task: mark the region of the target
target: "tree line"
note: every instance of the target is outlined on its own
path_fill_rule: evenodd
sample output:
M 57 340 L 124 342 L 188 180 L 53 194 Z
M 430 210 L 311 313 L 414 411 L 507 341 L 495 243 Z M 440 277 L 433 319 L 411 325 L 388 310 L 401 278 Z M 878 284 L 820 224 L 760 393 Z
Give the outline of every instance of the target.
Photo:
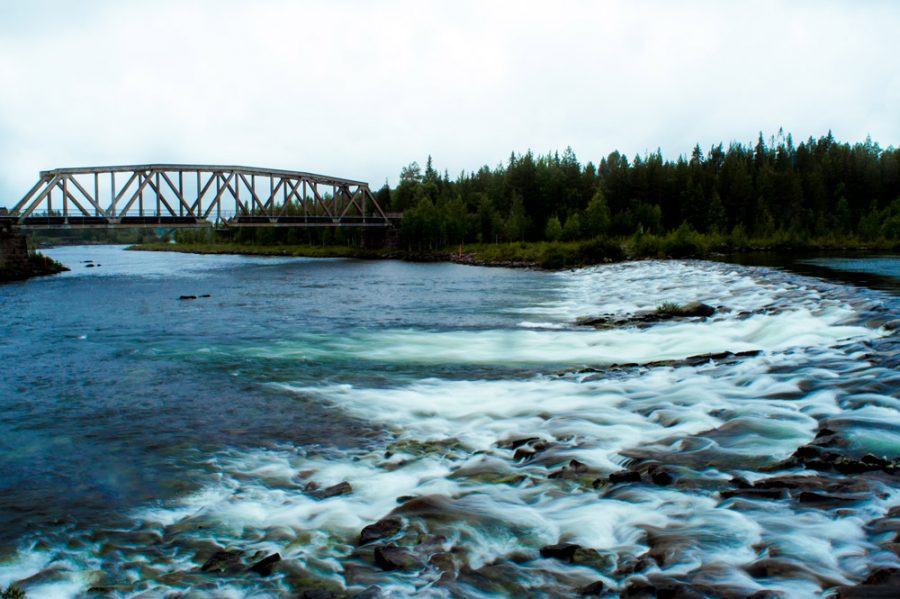
M 861 240 L 895 240 L 900 238 L 900 149 L 883 149 L 868 138 L 862 144 L 838 143 L 831 134 L 794 144 L 791 136 L 781 133 L 766 140 L 761 133 L 756 144 L 714 145 L 705 152 L 697 144 L 690 155 L 665 161 L 660 151 L 631 159 L 616 150 L 598 162 L 580 163 L 571 149 L 541 155 L 512 153 L 505 164 L 462 173 L 452 181 L 447 172 L 439 173 L 428 156 L 424 169 L 415 161 L 402 169 L 397 187 L 382 186 L 376 196 L 382 207 L 402 214 L 401 239 L 408 249 L 438 249 L 462 243 L 575 240 L 663 234 L 687 230 L 696 234 L 728 236 L 737 239 L 764 239 L 779 235 L 801 240 L 828 237 L 851 238 Z

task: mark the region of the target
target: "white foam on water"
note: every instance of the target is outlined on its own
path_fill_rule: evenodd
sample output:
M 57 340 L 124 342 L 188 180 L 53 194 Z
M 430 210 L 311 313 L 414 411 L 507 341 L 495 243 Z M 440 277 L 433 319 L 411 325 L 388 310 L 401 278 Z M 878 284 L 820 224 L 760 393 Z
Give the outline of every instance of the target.
M 631 328 L 598 331 L 586 329 L 579 330 L 498 329 L 482 331 L 427 331 L 407 329 L 362 332 L 340 337 L 309 335 L 268 347 L 242 350 L 242 355 L 260 358 L 314 361 L 338 358 L 413 364 L 468 364 L 506 366 L 553 366 L 606 365 L 618 363 L 642 363 L 664 360 L 676 360 L 702 354 L 726 352 L 773 351 L 835 343 L 840 340 L 871 336 L 873 331 L 864 327 L 843 324 L 854 312 L 847 306 L 834 306 L 815 314 L 806 309 L 771 314 L 760 314 L 741 320 L 712 319 L 707 322 L 667 323 L 645 329 Z
M 314 335 L 233 352 L 262 359 L 328 360 L 334 358 L 422 364 L 550 367 L 653 362 L 721 352 L 761 351 L 759 355 L 688 365 L 665 365 L 602 373 L 543 374 L 510 380 L 449 380 L 435 377 L 387 388 L 296 382 L 267 383 L 270 388 L 319 402 L 384 428 L 393 442 L 386 447 L 347 451 L 293 447 L 222 451 L 209 459 L 214 475 L 204 489 L 171 503 L 140 509 L 132 515 L 141 528 L 160 531 L 201 519 L 205 528 L 191 528 L 191 536 L 252 553 L 276 551 L 325 579 L 344 586 L 359 530 L 397 510 L 402 496 L 438 496 L 449 502 L 445 519 L 424 517 L 425 526 L 440 531 L 440 548 L 461 547 L 473 569 L 525 552 L 529 558 L 516 569 L 522 584 L 588 583 L 599 578 L 619 584 L 609 573 L 538 557 L 540 546 L 569 541 L 613 556 L 619 563 L 646 553 L 652 535 L 675 537 L 681 544 L 665 564 L 650 569 L 678 576 L 712 563 L 720 566 L 709 579 L 751 591 L 768 588 L 796 597 L 818 597 L 822 587 L 814 579 L 753 580 L 740 567 L 759 558 L 761 544 L 834 584 L 850 583 L 866 571 L 868 560 L 884 565 L 898 562 L 870 542 L 862 528 L 900 500 L 893 490 L 840 514 L 799 506 L 789 501 L 725 501 L 712 490 L 635 484 L 595 490 L 589 481 L 622 469 L 636 455 L 670 457 L 675 474 L 713 483 L 739 475 L 752 481 L 772 475 L 758 472 L 757 465 L 775 465 L 814 438 L 821 418 L 838 417 L 896 423 L 899 412 L 887 403 L 844 412 L 840 387 L 805 392 L 808 382 L 839 378 L 865 358 L 847 352 L 845 345 L 889 334 L 854 324 L 855 311 L 847 303 L 820 296 L 814 287 L 768 271 L 692 262 L 646 262 L 599 267 L 555 275 L 561 286 L 559 300 L 522 310 L 530 319 L 511 329 L 426 331 L 403 329 L 355 332 L 338 339 Z M 575 317 L 594 314 L 628 314 L 669 301 L 684 303 L 696 300 L 728 308 L 710 319 L 604 331 L 573 328 Z M 372 573 L 383 590 L 401 595 L 445 596 L 450 591 L 433 586 L 438 574 L 431 570 L 417 577 L 396 573 Z M 535 436 L 551 445 L 528 461 L 517 461 L 508 441 Z M 25 553 L 20 564 L 0 571 L 1 582 L 47 566 Z M 319 500 L 306 490 L 311 482 L 321 489 L 347 481 L 351 493 Z M 573 461 L 588 471 L 581 480 L 552 479 Z M 184 570 L 199 566 L 189 555 L 177 561 Z M 491 594 L 466 586 L 471 595 Z
M 666 302 L 682 304 L 699 301 L 715 306 L 723 306 L 734 311 L 757 311 L 783 304 L 781 299 L 789 291 L 782 287 L 783 278 L 776 277 L 774 271 L 751 269 L 698 261 L 641 261 L 591 267 L 557 274 L 561 286 L 558 297 L 538 305 L 515 309 L 517 313 L 540 315 L 566 321 L 579 317 L 605 314 L 624 315 L 653 309 Z M 790 287 L 791 302 L 821 300 L 813 288 L 795 283 Z

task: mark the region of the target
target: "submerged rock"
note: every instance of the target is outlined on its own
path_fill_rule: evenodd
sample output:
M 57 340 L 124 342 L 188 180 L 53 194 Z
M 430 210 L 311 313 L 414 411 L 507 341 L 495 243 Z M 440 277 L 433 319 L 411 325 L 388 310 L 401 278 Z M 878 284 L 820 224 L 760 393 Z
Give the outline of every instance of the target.
M 373 585 L 366 588 L 362 591 L 358 593 L 351 595 L 352 599 L 381 599 L 385 596 L 379 587 Z
M 374 554 L 374 558 L 375 564 L 384 570 L 388 571 L 397 570 L 417 570 L 422 568 L 423 564 L 419 558 L 411 551 L 407 548 L 398 546 L 393 544 L 376 547 Z
M 216 551 L 201 567 L 201 571 L 207 572 L 231 574 L 243 571 L 242 554 L 236 551 Z
M 599 580 L 583 587 L 579 591 L 580 596 L 597 596 L 605 593 L 608 589 L 607 585 L 603 581 Z
M 839 588 L 836 596 L 840 599 L 894 599 L 900 596 L 900 568 L 880 568 L 871 573 L 868 578 L 858 585 L 854 586 L 843 586 Z
M 611 484 L 615 484 L 627 482 L 639 482 L 642 480 L 639 472 L 627 470 L 611 473 L 608 478 L 608 482 Z
M 266 557 L 252 565 L 246 570 L 249 572 L 253 572 L 262 576 L 269 576 L 272 574 L 275 564 L 281 561 L 281 557 L 279 553 L 275 553 Z
M 388 517 L 380 520 L 363 528 L 360 534 L 359 545 L 365 545 L 372 542 L 393 536 L 401 530 L 402 524 L 402 519 L 395 517 Z
M 571 543 L 559 543 L 552 545 L 546 546 L 540 549 L 541 557 L 548 558 L 558 559 L 563 561 L 572 562 L 576 551 L 582 547 L 580 545 Z
M 549 479 L 560 480 L 567 480 L 582 484 L 585 486 L 590 486 L 596 480 L 597 472 L 592 470 L 585 464 L 577 460 L 573 459 L 561 468 L 552 472 L 548 476 Z
M 353 490 L 349 482 L 344 481 L 342 482 L 324 489 L 318 489 L 314 487 L 310 488 L 310 486 L 307 487 L 307 494 L 319 500 L 351 494 Z
M 653 464 L 648 468 L 647 473 L 654 484 L 661 486 L 669 486 L 674 480 L 671 474 L 662 466 L 658 464 Z

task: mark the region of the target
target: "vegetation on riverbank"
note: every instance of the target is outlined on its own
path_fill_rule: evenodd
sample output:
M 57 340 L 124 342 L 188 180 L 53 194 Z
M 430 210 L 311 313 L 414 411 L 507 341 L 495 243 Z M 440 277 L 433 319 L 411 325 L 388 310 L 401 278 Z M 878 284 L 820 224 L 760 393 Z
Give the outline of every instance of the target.
M 23 280 L 33 277 L 49 275 L 71 270 L 62 264 L 38 252 L 30 252 L 27 261 L 24 265 L 14 266 L 10 265 L 0 266 L 0 283 Z
M 271 244 L 242 243 L 221 241 L 142 244 L 128 249 L 148 251 L 169 251 L 204 254 L 228 254 L 376 259 L 401 259 L 415 261 L 446 261 L 489 266 L 535 267 L 547 269 L 568 268 L 633 259 L 656 258 L 702 258 L 717 254 L 768 251 L 783 253 L 821 251 L 900 251 L 900 241 L 864 242 L 856 237 L 827 236 L 816 238 L 801 238 L 784 235 L 752 239 L 731 235 L 699 234 L 685 226 L 665 235 L 646 234 L 615 238 L 611 237 L 577 241 L 551 241 L 465 244 L 432 250 L 363 248 L 355 245 Z
M 720 142 L 705 152 L 697 145 L 690 156 L 665 161 L 659 151 L 631 159 L 615 151 L 596 164 L 579 162 L 571 148 L 562 153 L 511 155 L 506 164 L 459 175 L 454 181 L 434 168 L 430 156 L 423 171 L 415 162 L 402 169 L 397 188 L 382 188 L 377 195 L 381 206 L 403 214 L 401 242 L 408 249 L 432 249 L 469 242 L 574 241 L 608 237 L 623 238 L 649 235 L 646 239 L 664 238 L 680 230 L 715 239 L 727 238 L 736 246 L 758 240 L 794 245 L 820 239 L 858 240 L 863 244 L 879 244 L 900 240 L 900 149 L 883 149 L 870 140 L 852 145 L 836 141 L 831 134 L 794 145 L 792 137 L 780 134 L 765 141 L 761 133 L 755 145 L 732 143 L 726 150 Z
M 399 235 L 391 249 L 377 249 L 376 233 L 342 229 L 245 228 L 228 231 L 181 231 L 176 234 L 177 245 L 148 244 L 139 249 L 323 257 L 398 258 L 413 260 L 452 260 L 466 263 L 560 268 L 627 259 L 655 257 L 702 257 L 717 253 L 769 250 L 783 252 L 821 250 L 900 251 L 900 149 L 883 149 L 869 140 L 853 145 L 836 141 L 831 134 L 794 145 L 792 138 L 781 133 L 766 142 L 761 133 L 756 145 L 715 145 L 705 153 L 697 145 L 690 156 L 664 161 L 659 151 L 631 159 L 615 151 L 595 164 L 581 164 L 571 150 L 541 156 L 512 154 L 506 164 L 459 175 L 454 181 L 434 168 L 430 156 L 423 171 L 416 162 L 403 168 L 396 188 L 385 186 L 375 194 L 383 210 L 403 213 Z

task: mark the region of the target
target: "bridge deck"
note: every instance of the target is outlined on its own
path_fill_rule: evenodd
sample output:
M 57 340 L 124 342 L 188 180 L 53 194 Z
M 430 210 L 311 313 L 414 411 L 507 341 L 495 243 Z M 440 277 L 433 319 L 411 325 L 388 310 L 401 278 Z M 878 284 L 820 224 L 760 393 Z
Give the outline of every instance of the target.
M 145 164 L 140 165 L 64 168 L 42 171 L 38 181 L 9 212 L 0 211 L 0 222 L 12 222 L 18 227 L 32 229 L 60 228 L 206 227 L 393 227 L 399 222 L 399 216 L 386 214 L 365 182 L 299 171 L 228 165 Z

